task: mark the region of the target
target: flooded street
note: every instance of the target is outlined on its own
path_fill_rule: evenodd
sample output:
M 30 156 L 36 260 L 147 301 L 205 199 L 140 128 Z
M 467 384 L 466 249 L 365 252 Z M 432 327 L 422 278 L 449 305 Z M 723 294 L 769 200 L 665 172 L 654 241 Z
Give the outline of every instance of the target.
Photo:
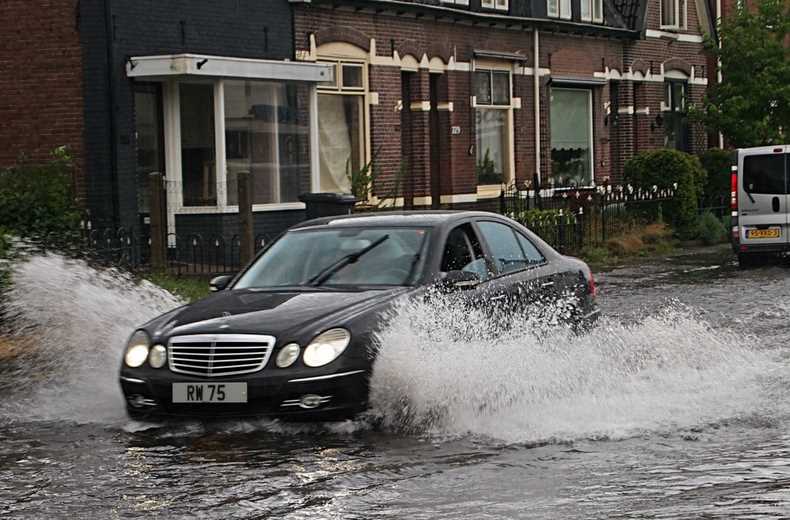
M 790 509 L 790 269 L 784 264 L 740 272 L 726 248 L 716 248 L 614 269 L 597 275 L 604 318 L 599 328 L 581 338 L 562 333 L 535 338 L 517 334 L 472 345 L 420 333 L 425 309 L 405 311 L 382 336 L 382 354 L 374 368 L 371 415 L 343 423 L 302 425 L 263 420 L 208 423 L 147 424 L 126 419 L 117 379 L 123 341 L 135 325 L 180 302 L 152 286 L 138 287 L 55 257 L 37 257 L 18 271 L 9 309 L 43 348 L 0 373 L 0 516 L 11 518 L 432 518 L 789 518 Z M 57 297 L 60 287 L 73 287 L 73 295 Z

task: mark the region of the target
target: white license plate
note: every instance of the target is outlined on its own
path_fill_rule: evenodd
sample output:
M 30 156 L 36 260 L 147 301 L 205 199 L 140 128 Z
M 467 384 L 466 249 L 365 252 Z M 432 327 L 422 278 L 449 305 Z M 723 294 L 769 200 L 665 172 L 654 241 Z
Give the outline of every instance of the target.
M 172 383 L 172 403 L 247 403 L 247 383 L 243 382 L 225 383 L 218 382 L 216 383 Z

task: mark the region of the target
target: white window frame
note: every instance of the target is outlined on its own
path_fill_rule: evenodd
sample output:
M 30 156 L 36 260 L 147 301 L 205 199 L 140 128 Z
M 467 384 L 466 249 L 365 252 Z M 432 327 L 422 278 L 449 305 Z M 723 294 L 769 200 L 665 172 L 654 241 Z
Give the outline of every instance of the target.
M 659 15 L 660 29 L 679 30 L 684 30 L 687 28 L 688 8 L 688 0 L 671 0 L 674 10 L 675 20 L 675 24 L 664 24 L 664 0 L 659 0 Z
M 361 151 L 360 164 L 365 166 L 371 159 L 370 142 L 370 115 L 369 100 L 370 96 L 368 62 L 363 59 L 327 56 L 319 54 L 318 61 L 325 64 L 335 64 L 335 85 L 317 85 L 316 96 L 329 94 L 333 95 L 356 96 L 360 97 L 362 101 L 362 122 L 360 132 Z M 359 66 L 362 70 L 362 87 L 344 87 L 342 74 L 344 65 Z M 320 158 L 316 166 L 317 174 L 314 190 L 320 190 Z M 319 116 L 316 104 L 316 120 Z M 320 135 L 316 140 L 320 140 Z
M 572 5 L 571 0 L 547 0 L 547 14 L 549 17 L 569 20 L 572 16 Z
M 224 78 L 214 79 L 199 79 L 192 78 L 170 79 L 165 82 L 163 91 L 165 148 L 165 161 L 168 181 L 175 182 L 174 186 L 168 188 L 168 229 L 175 229 L 175 215 L 184 214 L 203 214 L 234 213 L 238 212 L 238 205 L 228 205 L 227 200 L 227 169 L 224 103 Z M 180 83 L 211 83 L 214 88 L 214 108 L 216 205 L 210 206 L 185 206 L 183 196 L 183 179 L 181 155 L 181 122 Z M 316 171 L 318 159 L 318 145 L 316 138 L 318 131 L 316 114 L 317 108 L 316 88 L 314 84 L 310 86 L 309 115 L 311 191 L 316 191 L 318 186 Z M 295 209 L 304 209 L 304 203 L 294 201 L 253 204 L 253 211 L 271 211 Z M 262 78 L 249 78 L 248 81 L 281 81 Z
M 581 11 L 580 15 L 582 21 L 600 23 L 603 21 L 603 0 L 581 0 L 580 7 L 581 5 Z M 587 5 L 587 13 L 585 14 L 583 9 Z
M 481 7 L 488 9 L 494 9 L 502 11 L 509 11 L 509 0 L 481 0 Z
M 594 121 L 595 115 L 593 111 L 593 89 L 561 86 L 557 87 L 551 87 L 551 89 L 577 91 L 582 92 L 586 92 L 588 96 L 589 124 L 589 136 L 590 158 L 590 184 L 583 187 L 594 187 L 596 183 L 595 182 L 595 150 L 594 146 L 595 142 L 594 129 Z M 549 133 L 549 151 L 551 154 L 551 133 Z M 549 110 L 551 110 L 551 97 L 549 100 Z
M 491 103 L 479 103 L 475 95 L 473 99 L 473 109 L 493 109 L 506 111 L 506 127 L 505 154 L 503 168 L 503 183 L 508 184 L 515 180 L 515 160 L 514 156 L 515 146 L 514 119 L 513 73 L 511 64 L 491 63 L 476 63 L 472 73 L 487 72 L 489 76 L 489 84 L 491 91 Z M 508 73 L 509 79 L 509 102 L 505 104 L 493 104 L 493 77 L 494 73 Z M 477 184 L 478 194 L 485 194 L 501 188 L 500 184 L 493 185 Z M 477 162 L 477 130 L 475 121 L 475 165 Z
M 468 6 L 469 4 L 469 0 L 441 0 L 441 3 L 452 4 L 464 6 Z

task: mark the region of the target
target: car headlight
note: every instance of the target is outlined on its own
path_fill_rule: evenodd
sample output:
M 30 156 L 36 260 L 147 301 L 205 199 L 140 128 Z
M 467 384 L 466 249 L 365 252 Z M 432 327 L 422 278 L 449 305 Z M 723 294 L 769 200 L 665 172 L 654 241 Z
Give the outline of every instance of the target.
M 276 365 L 280 368 L 286 368 L 292 365 L 297 360 L 301 350 L 299 345 L 295 343 L 291 343 L 284 346 L 279 352 L 276 358 Z
M 162 345 L 154 345 L 150 350 L 148 357 L 148 361 L 150 366 L 157 369 L 163 367 L 165 364 L 167 357 L 166 348 Z
M 130 338 L 127 344 L 124 360 L 127 366 L 134 368 L 140 367 L 146 360 L 149 353 L 150 339 L 147 333 L 141 330 L 137 330 Z
M 350 342 L 351 336 L 348 330 L 341 328 L 335 328 L 326 331 L 318 335 L 306 348 L 303 357 L 304 363 L 310 367 L 318 367 L 323 366 L 333 361 L 343 352 Z

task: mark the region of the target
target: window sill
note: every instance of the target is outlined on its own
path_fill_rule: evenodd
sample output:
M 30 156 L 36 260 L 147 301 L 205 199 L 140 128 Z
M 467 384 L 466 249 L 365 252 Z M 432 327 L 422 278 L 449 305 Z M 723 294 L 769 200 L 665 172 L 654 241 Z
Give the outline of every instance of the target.
M 502 190 L 502 184 L 497 184 L 493 185 L 477 185 L 477 194 L 478 198 L 491 198 L 500 197 Z
M 238 213 L 238 206 L 227 206 L 223 208 L 205 206 L 201 207 L 195 206 L 184 206 L 176 209 L 174 214 L 179 215 L 202 214 L 233 214 Z M 285 211 L 286 210 L 305 210 L 305 204 L 301 202 L 288 202 L 290 203 L 253 204 L 253 212 Z

